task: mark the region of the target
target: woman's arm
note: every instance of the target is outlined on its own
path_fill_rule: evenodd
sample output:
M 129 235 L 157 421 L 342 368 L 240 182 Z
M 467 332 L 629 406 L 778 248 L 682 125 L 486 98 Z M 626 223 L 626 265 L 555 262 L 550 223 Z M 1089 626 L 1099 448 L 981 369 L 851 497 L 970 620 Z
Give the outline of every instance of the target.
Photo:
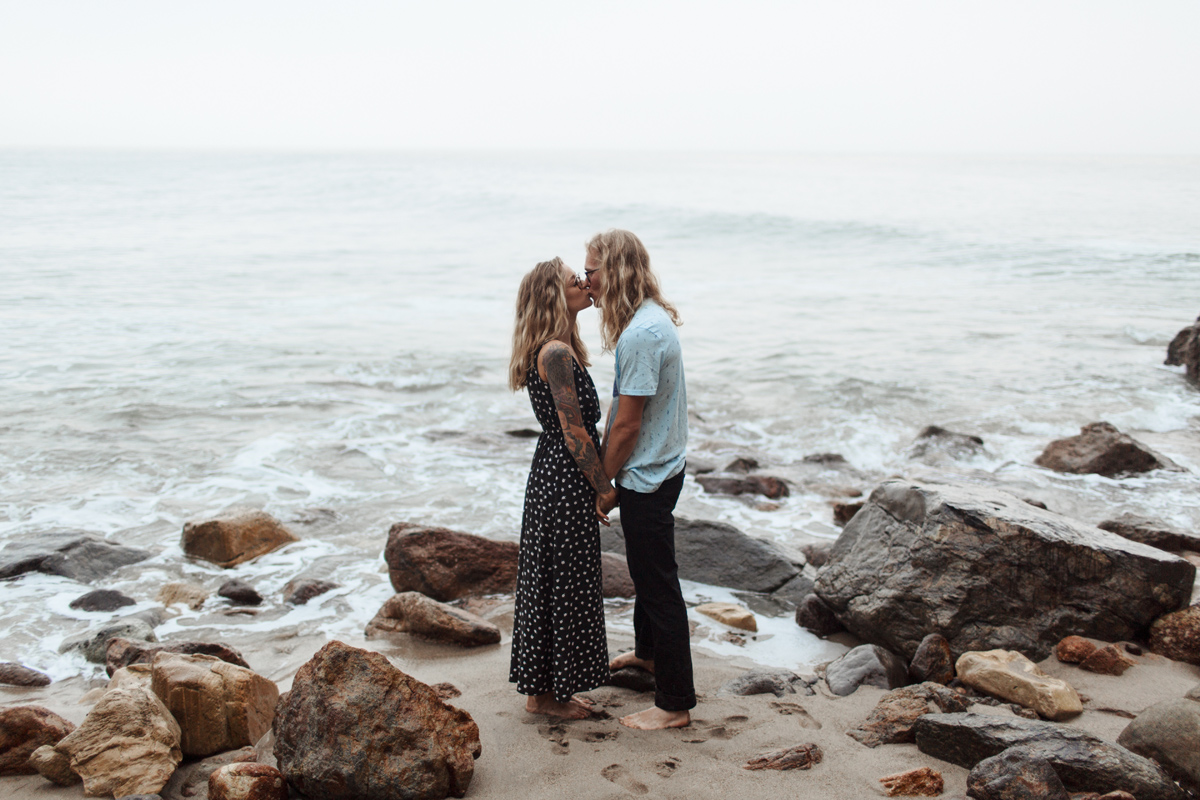
M 568 450 L 599 496 L 615 495 L 615 490 L 604 471 L 603 463 L 592 439 L 585 428 L 574 384 L 573 357 L 569 348 L 563 343 L 555 341 L 544 346 L 539 357 L 540 366 L 544 368 L 545 378 L 551 389 Z

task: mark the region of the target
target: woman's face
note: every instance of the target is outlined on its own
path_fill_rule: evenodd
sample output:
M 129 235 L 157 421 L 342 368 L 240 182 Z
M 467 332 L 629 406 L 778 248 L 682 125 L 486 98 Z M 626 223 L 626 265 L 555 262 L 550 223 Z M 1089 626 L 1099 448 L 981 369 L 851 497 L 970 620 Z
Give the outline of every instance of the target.
M 564 265 L 563 270 L 563 279 L 565 283 L 565 293 L 568 310 L 573 314 L 592 306 L 592 299 L 585 284 L 577 275 Z

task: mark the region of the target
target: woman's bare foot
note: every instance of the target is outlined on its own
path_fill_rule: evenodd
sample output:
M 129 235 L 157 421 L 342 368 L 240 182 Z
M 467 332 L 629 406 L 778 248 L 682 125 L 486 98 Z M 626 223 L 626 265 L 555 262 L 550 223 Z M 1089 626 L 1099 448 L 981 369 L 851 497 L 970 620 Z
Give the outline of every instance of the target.
M 642 711 L 620 718 L 619 722 L 626 727 L 643 730 L 657 730 L 684 727 L 690 724 L 690 711 L 668 711 L 655 706 Z
M 636 656 L 633 650 L 619 655 L 610 662 L 610 671 L 616 671 L 623 668 L 632 666 L 641 668 L 651 673 L 654 673 L 654 660 L 649 660 L 641 659 Z
M 589 717 L 592 713 L 591 708 L 575 698 L 565 704 L 554 699 L 552 692 L 536 696 L 530 696 L 527 700 L 525 708 L 528 713 L 539 714 L 569 719 L 583 719 Z
M 574 695 L 571 701 L 580 704 L 590 709 L 596 705 L 595 701 L 589 698 L 578 695 Z

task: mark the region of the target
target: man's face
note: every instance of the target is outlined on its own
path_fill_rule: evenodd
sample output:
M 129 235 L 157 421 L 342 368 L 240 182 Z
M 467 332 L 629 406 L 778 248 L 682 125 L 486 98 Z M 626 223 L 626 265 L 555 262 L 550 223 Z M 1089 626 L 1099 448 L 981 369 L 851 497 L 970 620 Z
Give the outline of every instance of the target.
M 605 272 L 601 267 L 599 260 L 590 252 L 586 255 L 585 268 L 586 287 L 594 303 L 603 292 L 604 284 Z

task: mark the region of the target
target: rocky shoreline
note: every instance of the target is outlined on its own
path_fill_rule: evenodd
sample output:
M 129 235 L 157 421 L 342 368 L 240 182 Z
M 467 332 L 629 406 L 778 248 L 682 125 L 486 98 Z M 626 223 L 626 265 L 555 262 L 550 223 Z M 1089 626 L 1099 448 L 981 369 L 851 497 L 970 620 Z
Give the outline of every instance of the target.
M 719 522 L 680 519 L 676 538 L 681 578 L 733 590 L 738 603 L 709 603 L 695 608 L 733 643 L 758 631 L 758 618 L 794 613 L 796 627 L 853 645 L 842 657 L 811 670 L 764 670 L 741 660 L 696 655 L 701 705 L 687 730 L 651 733 L 620 730 L 610 710 L 645 703 L 650 677 L 628 669 L 592 695 L 598 709 L 592 719 L 569 723 L 527 716 L 505 680 L 517 546 L 415 522 L 392 525 L 383 555 L 394 594 L 352 642 L 312 636 L 284 644 L 266 637 L 235 643 L 156 637 L 172 605 L 204 606 L 210 590 L 190 583 L 167 583 L 157 593 L 163 608 L 122 615 L 133 599 L 103 587 L 79 596 L 71 607 L 116 615 L 60 646 L 106 668 L 109 682 L 58 681 L 20 664 L 0 664 L 0 775 L 15 797 L 142 796 L 215 798 L 529 797 L 529 785 L 557 794 L 725 797 L 750 785 L 765 791 L 815 791 L 834 797 L 964 795 L 984 800 L 1031 797 L 1181 800 L 1200 795 L 1200 606 L 1195 603 L 1200 535 L 1119 512 L 1095 526 L 965 476 L 943 480 L 891 478 L 866 491 L 860 475 L 840 455 L 812 455 L 813 482 L 803 485 L 761 472 L 752 458 L 688 467 L 703 490 L 737 497 L 764 509 L 796 489 L 826 494 L 841 534 L 834 543 L 793 553 Z M 92 584 L 151 555 L 86 533 L 49 535 L 0 550 L 0 579 L 35 571 Z M 1048 445 L 1035 464 L 1058 473 L 1116 476 L 1184 468 L 1105 422 Z M 184 555 L 224 568 L 251 561 L 298 541 L 288 527 L 255 508 L 188 523 L 180 536 Z M 980 438 L 930 425 L 909 448 L 915 462 L 943 465 L 987 447 Z M 616 598 L 632 595 L 619 525 L 602 531 L 605 595 Z M 253 612 L 266 598 L 244 580 L 228 580 L 216 590 L 230 613 Z M 301 606 L 338 588 L 335 583 L 295 575 L 284 591 L 286 605 Z M 1172 352 L 1192 377 L 1198 322 L 1172 342 Z

